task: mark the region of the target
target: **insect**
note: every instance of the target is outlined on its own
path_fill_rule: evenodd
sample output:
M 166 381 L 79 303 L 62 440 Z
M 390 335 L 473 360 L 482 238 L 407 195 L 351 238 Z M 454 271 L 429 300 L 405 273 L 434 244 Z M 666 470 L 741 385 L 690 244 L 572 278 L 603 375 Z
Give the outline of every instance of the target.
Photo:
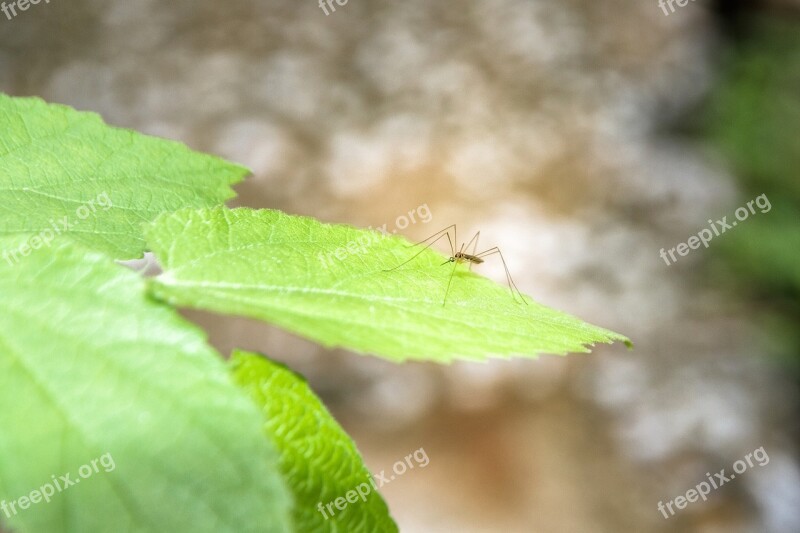
M 446 235 L 451 249 L 450 258 L 439 266 L 443 266 L 450 263 L 454 263 L 448 282 L 442 305 L 445 305 L 456 268 L 459 264 L 468 263 L 470 271 L 473 265 L 484 263 L 484 258 L 495 254 L 499 255 L 505 270 L 508 286 L 513 299 L 517 302 L 517 297 L 527 305 L 528 303 L 514 282 L 499 247 L 493 247 L 478 253 L 477 248 L 480 232 L 479 230 L 468 242 L 462 244 L 457 252 L 453 243 L 457 243 L 457 230 L 456 225 L 452 224 L 427 238 L 411 246 L 418 246 L 426 243 L 428 244 L 407 260 L 393 268 L 383 270 L 387 272 L 395 270 L 407 264 Z M 470 245 L 472 249 L 471 253 L 464 251 L 470 249 Z

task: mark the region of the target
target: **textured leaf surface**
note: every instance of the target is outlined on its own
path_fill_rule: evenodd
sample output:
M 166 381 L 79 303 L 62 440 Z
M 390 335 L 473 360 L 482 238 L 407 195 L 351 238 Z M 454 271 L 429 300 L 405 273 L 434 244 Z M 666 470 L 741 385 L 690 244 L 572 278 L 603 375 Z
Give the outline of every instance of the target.
M 27 232 L 35 234 L 45 231 L 68 233 L 77 241 L 120 259 L 135 258 L 143 253 L 142 225 L 162 213 L 185 207 L 208 207 L 220 204 L 235 195 L 229 185 L 239 181 L 247 174 L 247 170 L 214 157 L 194 152 L 181 144 L 105 125 L 99 115 L 75 111 L 67 106 L 48 104 L 37 98 L 13 98 L 0 94 L 0 234 Z
M 134 273 L 114 264 L 106 256 L 65 243 L 34 252 L 13 267 L 0 260 L 0 483 L 0 500 L 15 501 L 68 472 L 74 481 L 81 466 L 108 453 L 117 467 L 107 473 L 104 469 L 55 495 L 49 503 L 41 502 L 10 516 L 0 513 L 17 531 L 54 533 L 69 532 L 191 531 L 196 532 L 290 531 L 290 499 L 279 474 L 275 451 L 263 434 L 261 413 L 234 383 L 225 364 L 205 342 L 203 334 L 167 308 L 147 298 L 143 281 Z M 19 246 L 25 237 L 0 237 L 0 249 Z
M 295 505 L 293 515 L 296 532 L 392 533 L 399 530 L 389 515 L 388 508 L 371 481 L 371 477 L 355 445 L 303 379 L 284 366 L 257 355 L 244 352 L 235 352 L 232 363 L 235 378 L 261 408 L 266 418 L 265 429 L 278 448 L 281 459 L 281 469 L 294 497 Z M 338 498 L 349 498 L 337 503 L 346 507 L 342 511 L 333 505 Z M 323 511 L 318 510 L 321 502 Z
M 398 361 L 413 359 L 446 362 L 459 358 L 482 360 L 490 356 L 534 356 L 539 353 L 561 354 L 588 351 L 587 345 L 598 342 L 628 341 L 625 337 L 533 302 L 527 305 L 513 301 L 507 289 L 460 266 L 454 277 L 446 307 L 442 303 L 451 268 L 440 266 L 445 257 L 429 248 L 403 268 L 388 272 L 383 270 L 399 265 L 414 253 L 404 240 L 342 225 L 327 225 L 310 218 L 287 215 L 278 211 L 218 208 L 203 210 L 184 210 L 160 217 L 146 232 L 148 243 L 163 265 L 164 273 L 152 282 L 153 294 L 174 304 L 263 319 L 328 346 L 340 346 Z

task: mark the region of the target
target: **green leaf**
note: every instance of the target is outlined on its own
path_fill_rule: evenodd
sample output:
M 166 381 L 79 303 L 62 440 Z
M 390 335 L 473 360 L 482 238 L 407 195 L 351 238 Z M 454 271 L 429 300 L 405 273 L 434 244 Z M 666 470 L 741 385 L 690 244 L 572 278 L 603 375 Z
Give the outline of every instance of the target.
M 0 94 L 0 234 L 19 233 L 43 234 L 48 240 L 65 233 L 88 247 L 104 252 L 117 259 L 128 259 L 140 256 L 144 249 L 142 225 L 162 213 L 185 207 L 209 207 L 220 204 L 235 195 L 229 186 L 239 181 L 249 172 L 245 169 L 208 155 L 192 152 L 185 145 L 105 125 L 99 115 L 77 111 L 65 106 L 48 104 L 37 98 L 13 98 Z
M 625 337 L 533 302 L 529 306 L 512 300 L 509 290 L 458 266 L 445 307 L 442 303 L 452 268 L 440 265 L 446 258 L 429 248 L 402 268 L 386 273 L 415 253 L 403 239 L 342 225 L 327 225 L 310 218 L 290 216 L 278 211 L 216 208 L 209 210 L 184 210 L 160 217 L 146 232 L 148 243 L 159 259 L 165 271 L 151 283 L 154 295 L 175 304 L 263 319 L 324 344 L 377 355 L 396 361 L 412 359 L 448 362 L 457 358 L 481 360 L 491 356 L 533 356 L 538 353 L 588 352 L 586 345 L 597 342 L 628 341 Z
M 206 343 L 202 333 L 171 310 L 147 298 L 143 281 L 133 272 L 118 266 L 105 256 L 62 241 L 48 250 L 35 250 L 14 267 L 0 260 L 0 496 L 9 510 L 0 510 L 0 518 L 21 532 L 69 532 L 190 531 L 197 532 L 290 531 L 290 499 L 280 477 L 275 450 L 263 435 L 261 414 L 234 383 L 224 362 Z M 83 466 L 108 453 L 116 468 L 99 471 L 30 508 L 12 513 L 8 504 L 68 473 L 74 481 Z M 20 247 L 25 236 L 0 237 L 0 250 Z
M 284 366 L 252 353 L 238 351 L 233 354 L 232 363 L 235 379 L 249 394 L 265 414 L 265 431 L 275 443 L 280 453 L 280 467 L 293 494 L 295 503 L 293 517 L 296 531 L 307 532 L 390 533 L 398 530 L 366 467 L 355 445 L 303 379 Z M 338 502 L 344 509 L 335 508 L 335 501 L 341 498 L 351 498 Z

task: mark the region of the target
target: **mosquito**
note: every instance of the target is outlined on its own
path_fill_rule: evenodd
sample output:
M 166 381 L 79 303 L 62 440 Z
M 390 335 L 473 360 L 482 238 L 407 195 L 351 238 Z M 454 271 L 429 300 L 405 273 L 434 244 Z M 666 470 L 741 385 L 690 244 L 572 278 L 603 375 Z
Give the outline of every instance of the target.
M 457 243 L 457 230 L 456 225 L 452 224 L 427 238 L 411 246 L 418 246 L 426 243 L 428 244 L 407 260 L 393 268 L 384 270 L 386 272 L 393 271 L 407 264 L 433 245 L 443 237 L 447 236 L 451 252 L 450 258 L 439 266 L 455 263 L 449 277 L 447 287 L 442 305 L 445 306 L 454 274 L 458 264 L 468 263 L 470 272 L 473 265 L 484 263 L 484 258 L 496 254 L 500 256 L 506 275 L 508 286 L 512 297 L 516 303 L 518 297 L 523 303 L 528 304 L 513 280 L 499 247 L 492 247 L 477 254 L 477 248 L 480 232 L 479 230 L 468 242 L 462 244 L 457 253 L 453 243 Z M 473 247 L 470 253 L 464 251 Z M 449 236 L 452 230 L 453 236 Z

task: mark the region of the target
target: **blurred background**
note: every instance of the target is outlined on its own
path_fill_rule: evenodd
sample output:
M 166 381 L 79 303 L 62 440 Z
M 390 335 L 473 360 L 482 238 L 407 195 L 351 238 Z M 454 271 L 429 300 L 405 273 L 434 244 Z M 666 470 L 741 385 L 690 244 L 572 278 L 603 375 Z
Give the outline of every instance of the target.
M 512 0 L 432 1 L 349 0 L 322 8 L 313 0 L 193 0 L 52 0 L 0 21 L 0 90 L 99 112 L 110 123 L 177 140 L 247 165 L 254 171 L 232 205 L 271 208 L 359 226 L 383 226 L 417 241 L 455 222 L 463 235 L 480 230 L 483 245 L 500 245 L 518 286 L 536 300 L 631 337 L 637 348 L 629 352 L 621 345 L 597 347 L 593 354 L 447 366 L 413 363 L 400 366 L 338 350 L 327 350 L 262 323 L 193 312 L 185 314 L 203 326 L 223 354 L 235 347 L 261 351 L 303 373 L 357 443 L 374 473 L 422 447 L 431 461 L 382 488 L 394 516 L 405 532 L 800 532 L 799 418 L 800 334 L 800 0 L 664 3 L 645 1 Z M 668 266 L 658 252 L 675 246 L 763 193 L 773 206 Z M 656 507 L 678 496 L 762 446 L 770 463 L 757 466 L 667 519 Z M 402 227 L 400 217 L 425 205 L 431 219 Z M 488 261 L 479 271 L 503 283 L 502 266 Z

